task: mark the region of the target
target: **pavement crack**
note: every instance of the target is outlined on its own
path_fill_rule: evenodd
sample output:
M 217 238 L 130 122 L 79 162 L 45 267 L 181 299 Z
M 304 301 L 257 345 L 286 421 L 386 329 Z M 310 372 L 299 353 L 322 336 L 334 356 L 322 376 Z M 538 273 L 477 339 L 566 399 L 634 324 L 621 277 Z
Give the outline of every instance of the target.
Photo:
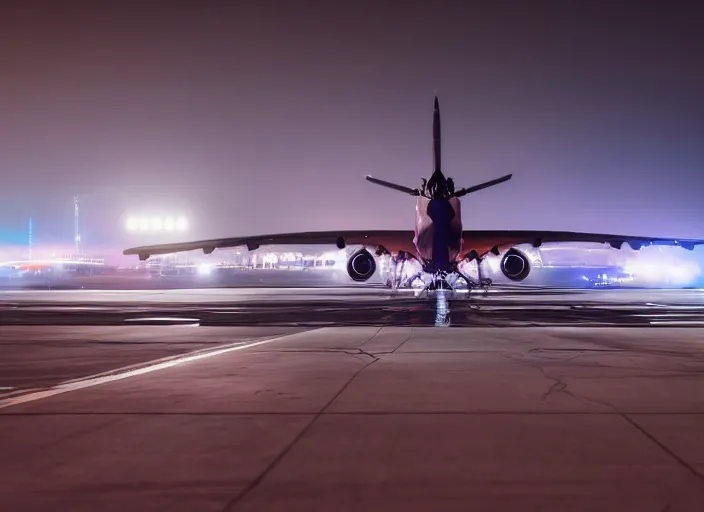
M 364 370 L 380 359 L 368 354 L 373 358 L 354 373 L 325 405 L 304 427 L 299 433 L 259 475 L 246 487 L 238 494 L 223 508 L 223 512 L 228 512 L 232 510 L 251 492 L 258 487 L 261 483 L 280 463 L 309 431 L 319 418 L 325 414 L 327 410 L 355 380 Z M 380 328 L 375 335 L 370 338 L 371 340 L 382 329 Z
M 553 382 L 549 389 L 541 396 L 541 400 L 545 401 L 554 393 L 563 393 L 573 398 L 574 399 L 587 405 L 597 405 L 608 406 L 608 404 L 603 404 L 586 398 L 568 389 L 568 384 L 559 378 L 549 375 L 542 366 L 535 365 L 540 371 L 544 378 Z
M 376 332 L 361 344 L 360 347 L 362 347 L 375 338 L 381 332 L 384 327 L 384 326 L 380 327 L 379 327 Z
M 622 411 L 612 403 L 591 398 L 568 391 L 565 387 L 562 391 L 579 400 L 585 403 L 597 404 L 610 409 L 620 416 L 658 447 L 667 455 L 692 474 L 704 484 L 704 475 L 693 466 L 686 461 L 642 426 L 630 415 Z M 668 510 L 670 504 L 668 504 L 664 510 Z
M 577 348 L 552 348 L 536 347 L 529 350 L 528 349 L 528 353 L 553 352 L 597 352 L 613 353 L 626 352 L 626 350 L 622 349 L 599 349 Z
M 366 351 L 360 348 L 355 352 L 345 352 L 352 355 L 362 355 L 367 356 L 373 359 L 374 360 L 378 360 L 379 358 L 378 356 L 372 353 Z
M 703 483 L 704 483 L 704 475 L 693 466 L 678 455 L 675 452 L 649 432 L 629 415 L 620 411 L 614 406 L 611 407 L 624 418 L 629 423 L 662 450 L 668 456 L 673 459 L 681 466 L 687 470 Z M 668 503 L 664 510 L 669 510 L 669 505 Z
M 378 359 L 377 355 L 360 348 L 351 348 L 347 349 L 341 348 L 333 348 L 329 349 L 281 349 L 265 351 L 252 351 L 253 354 L 264 354 L 268 353 L 287 354 L 340 354 L 356 356 L 361 356 L 359 355 L 367 356 L 373 359 Z
M 58 446 L 73 440 L 87 435 L 95 433 L 106 428 L 114 425 L 121 420 L 118 419 L 111 418 L 90 426 L 89 427 L 72 432 L 46 443 L 40 443 L 37 448 L 42 451 L 46 451 L 56 446 Z
M 555 381 L 550 387 L 541 397 L 541 401 L 546 401 L 549 396 L 553 393 L 562 392 L 566 391 L 568 385 L 558 378 L 552 377 L 546 374 L 544 370 L 541 367 L 540 369 L 543 375 L 546 379 Z
M 552 383 L 548 390 L 541 396 L 541 400 L 546 401 L 554 393 L 562 393 L 567 395 L 578 401 L 587 405 L 599 405 L 614 408 L 607 404 L 601 403 L 597 401 L 589 399 L 571 391 L 568 388 L 568 384 L 558 377 L 554 377 L 548 374 L 542 365 L 518 357 L 514 357 L 507 353 L 501 351 L 500 355 L 508 360 L 531 367 L 536 368 L 540 371 L 542 376 L 547 380 L 552 382 Z
M 391 352 L 392 354 L 399 350 L 401 347 L 413 337 L 413 328 L 411 327 L 409 335 L 392 351 Z

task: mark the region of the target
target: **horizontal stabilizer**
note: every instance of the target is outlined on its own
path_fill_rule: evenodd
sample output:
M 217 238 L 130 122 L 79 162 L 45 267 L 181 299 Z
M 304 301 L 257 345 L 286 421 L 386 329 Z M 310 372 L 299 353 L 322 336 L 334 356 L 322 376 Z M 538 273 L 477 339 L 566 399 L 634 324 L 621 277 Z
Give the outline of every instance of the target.
M 507 181 L 512 178 L 512 173 L 499 178 L 468 188 L 464 188 L 456 191 L 454 195 L 456 197 L 461 197 L 467 194 L 475 192 Z
M 409 194 L 415 196 L 419 195 L 418 189 L 411 189 L 411 188 L 378 179 L 372 177 L 367 174 L 366 179 L 372 183 L 392 189 Z

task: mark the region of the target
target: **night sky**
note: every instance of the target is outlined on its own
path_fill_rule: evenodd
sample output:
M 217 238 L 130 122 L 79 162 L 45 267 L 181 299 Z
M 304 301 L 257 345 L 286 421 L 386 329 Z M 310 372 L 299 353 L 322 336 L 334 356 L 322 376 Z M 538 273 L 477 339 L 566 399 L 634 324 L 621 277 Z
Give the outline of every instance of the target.
M 195 223 L 187 238 L 326 229 L 413 229 L 414 199 L 364 182 L 365 173 L 415 187 L 432 169 L 431 126 L 433 93 L 439 94 L 443 125 L 443 165 L 459 186 L 467 186 L 513 172 L 513 181 L 465 198 L 462 210 L 466 229 L 563 229 L 650 235 L 704 237 L 704 52 L 702 19 L 694 3 L 659 2 L 660 9 L 632 1 L 615 8 L 618 2 L 488 2 L 471 8 L 461 2 L 306 1 L 194 2 L 1 2 L 0 11 L 0 226 L 20 230 L 33 215 L 36 231 L 72 236 L 71 197 L 80 194 L 92 238 L 125 243 L 122 214 L 148 212 L 184 212 Z

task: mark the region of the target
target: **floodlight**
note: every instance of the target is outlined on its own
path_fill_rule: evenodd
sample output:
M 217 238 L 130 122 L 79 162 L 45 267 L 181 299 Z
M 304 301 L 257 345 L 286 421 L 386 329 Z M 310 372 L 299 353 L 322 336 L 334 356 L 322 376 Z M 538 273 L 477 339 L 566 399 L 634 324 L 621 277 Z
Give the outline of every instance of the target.
M 179 217 L 176 221 L 176 228 L 177 230 L 182 232 L 187 230 L 188 228 L 188 223 L 186 218 L 184 217 Z

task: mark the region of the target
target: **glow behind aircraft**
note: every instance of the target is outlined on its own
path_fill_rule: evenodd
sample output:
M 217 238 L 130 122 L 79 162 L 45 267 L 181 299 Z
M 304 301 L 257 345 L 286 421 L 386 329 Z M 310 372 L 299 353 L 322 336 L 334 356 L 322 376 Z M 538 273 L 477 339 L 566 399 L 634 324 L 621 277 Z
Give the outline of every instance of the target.
M 491 280 L 482 278 L 481 263 L 486 254 L 502 255 L 500 266 L 501 272 L 511 281 L 524 281 L 531 271 L 529 258 L 514 246 L 529 243 L 536 247 L 546 242 L 594 242 L 607 243 L 618 250 L 626 242 L 635 250 L 647 245 L 665 245 L 680 246 L 690 250 L 704 241 L 589 233 L 544 231 L 500 231 L 462 230 L 460 197 L 506 182 L 512 178 L 511 174 L 467 188 L 456 189 L 453 180 L 445 177 L 442 170 L 441 133 L 439 102 L 435 96 L 433 118 L 433 172 L 429 180 L 423 179 L 420 188 L 412 188 L 367 176 L 369 182 L 416 197 L 415 230 L 393 230 L 301 232 L 215 239 L 190 242 L 137 247 L 123 251 L 127 255 L 138 255 L 142 261 L 151 256 L 200 249 L 210 255 L 215 249 L 245 246 L 251 251 L 266 245 L 333 244 L 342 249 L 348 246 L 363 246 L 348 259 L 347 271 L 351 279 L 358 282 L 368 281 L 376 271 L 376 262 L 372 251 L 378 256 L 389 255 L 393 264 L 392 287 L 408 285 L 420 275 L 413 276 L 404 282 L 397 267 L 410 258 L 416 259 L 430 278 L 426 282 L 426 289 L 448 288 L 447 276 L 455 274 L 464 279 L 469 287 L 490 286 Z M 464 261 L 477 261 L 480 279 L 474 280 L 461 273 L 457 265 Z

